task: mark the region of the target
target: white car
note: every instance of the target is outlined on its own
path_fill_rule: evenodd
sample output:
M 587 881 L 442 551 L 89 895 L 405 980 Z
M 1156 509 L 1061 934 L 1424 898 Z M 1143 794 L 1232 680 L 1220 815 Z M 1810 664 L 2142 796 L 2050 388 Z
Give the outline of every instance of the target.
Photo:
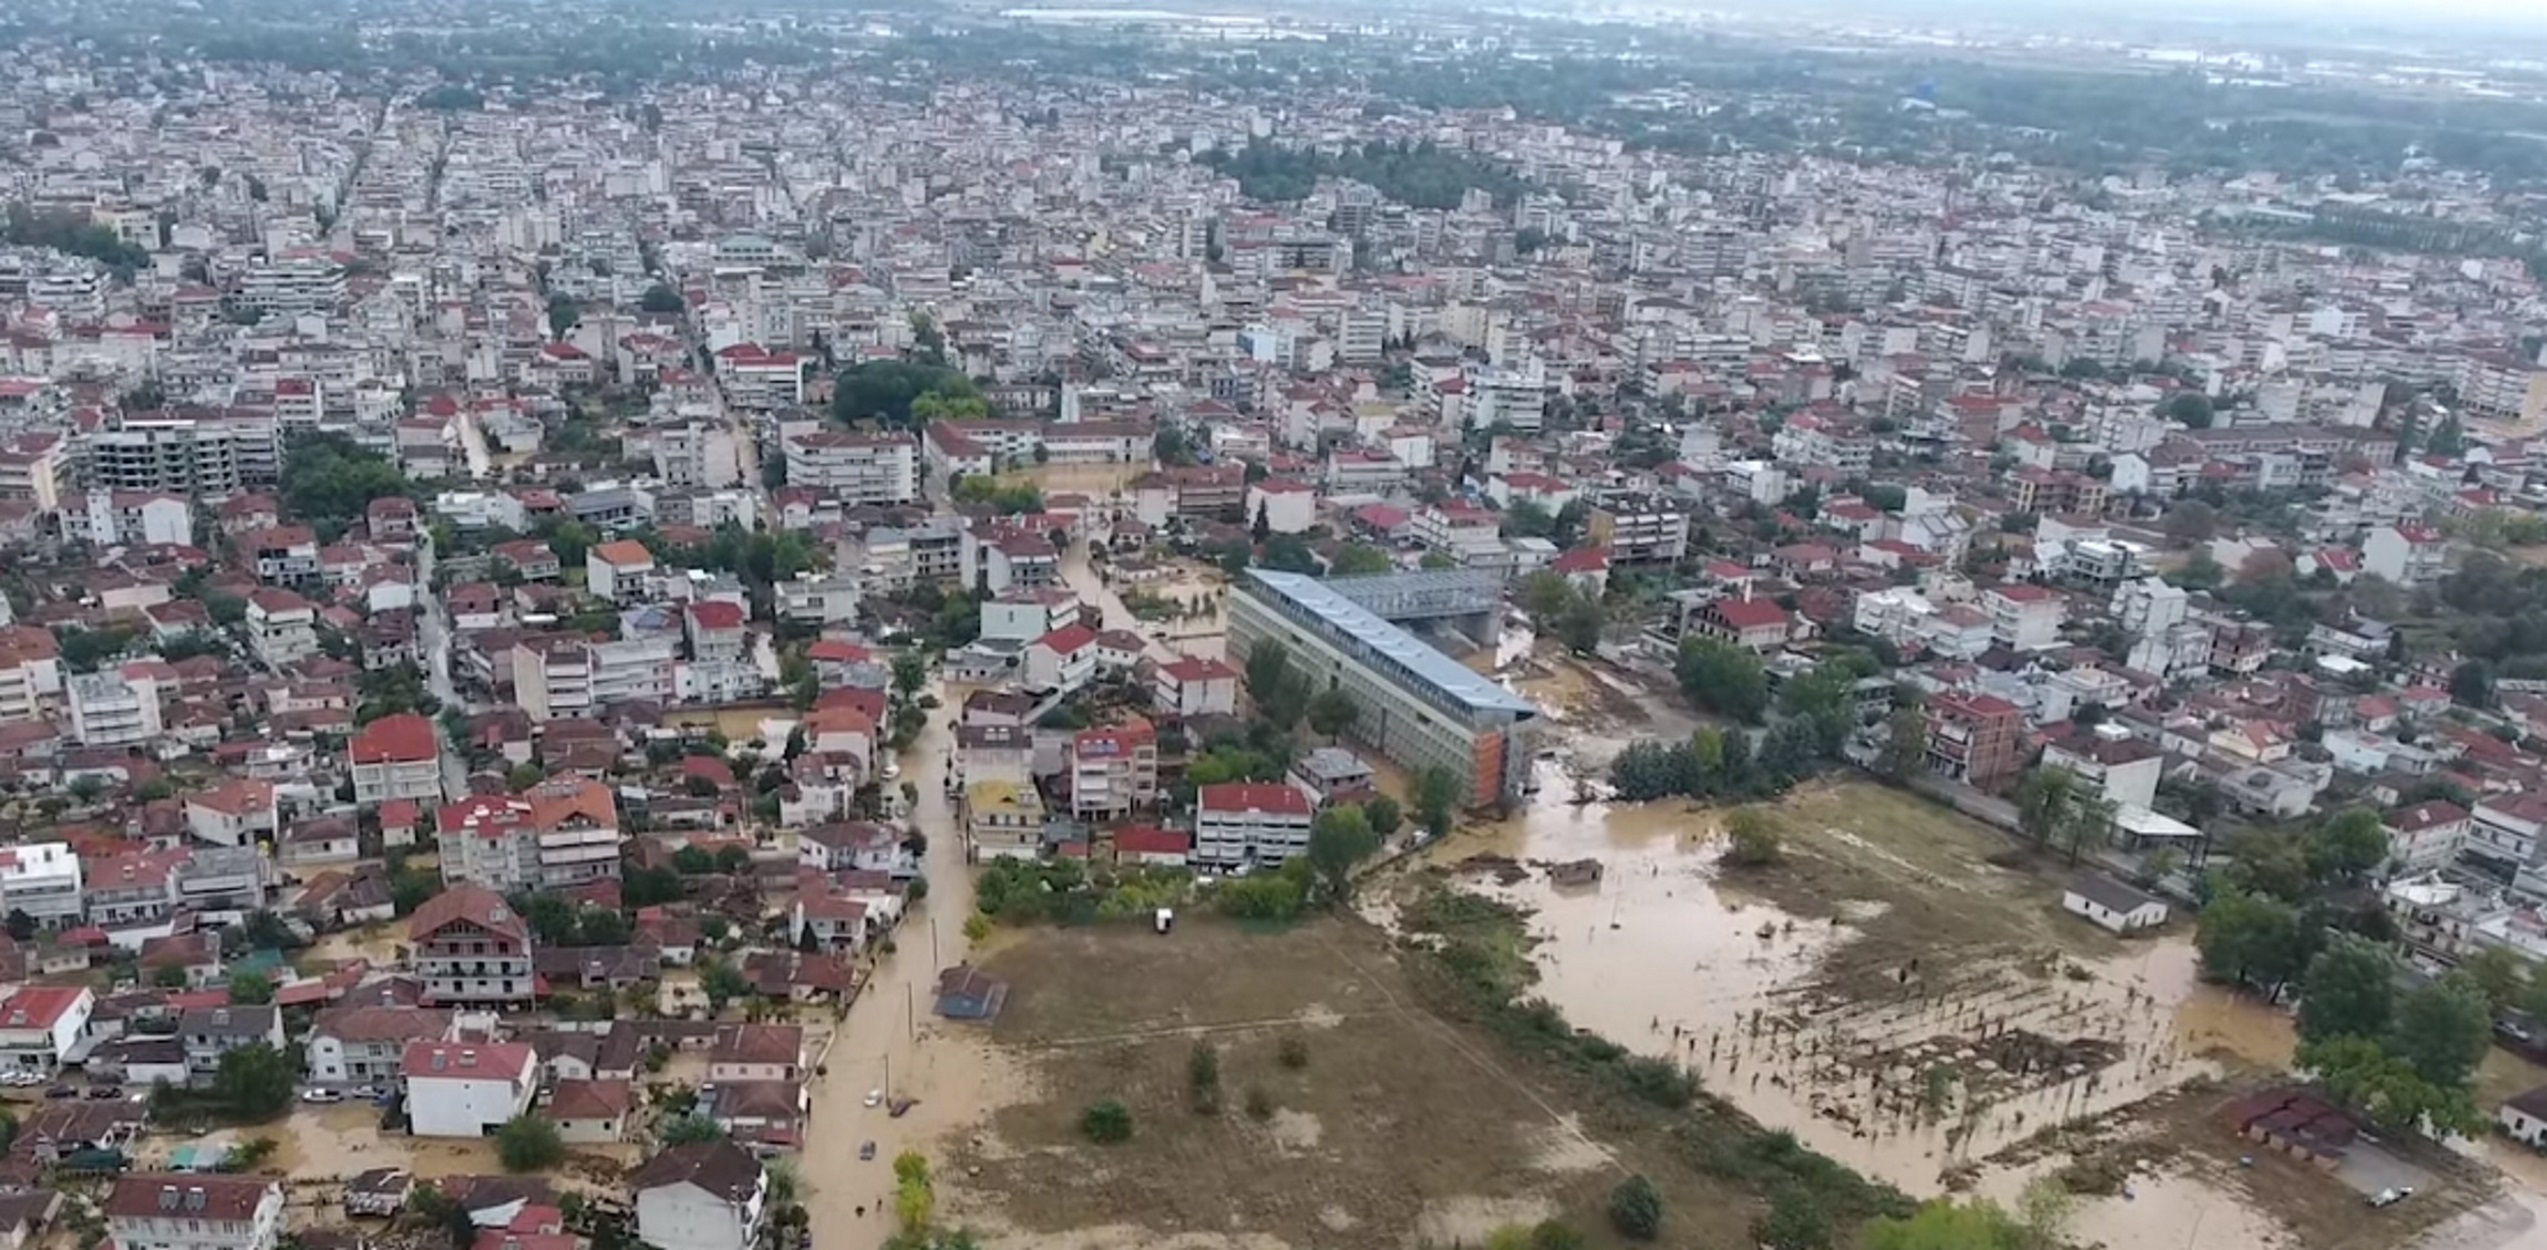
M 303 1091 L 301 1097 L 304 1102 L 315 1104 L 329 1104 L 342 1102 L 345 1094 L 331 1089 L 311 1089 Z
M 864 1099 L 864 1106 L 871 1108 L 879 1106 L 884 1102 L 884 1092 L 880 1089 L 871 1089 Z

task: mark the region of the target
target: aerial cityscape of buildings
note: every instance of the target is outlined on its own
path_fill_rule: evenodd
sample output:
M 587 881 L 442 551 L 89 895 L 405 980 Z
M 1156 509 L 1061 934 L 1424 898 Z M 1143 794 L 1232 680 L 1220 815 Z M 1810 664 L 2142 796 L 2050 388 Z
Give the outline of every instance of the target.
M 2161 963 L 2273 1023 L 2220 1136 L 2289 1152 L 2371 1202 L 2378 1246 L 2512 1245 L 2547 1202 L 2357 1137 L 2546 1138 L 2547 734 L 2547 78 L 2514 40 L 2494 55 L 2127 37 L 1932 36 L 1900 19 L 1106 10 L 553 13 L 476 2 L 329 13 L 278 0 L 167 13 L 27 12 L 0 49 L 0 1096 L 0 1226 L 150 1250 L 365 1247 L 352 1217 L 420 1220 L 464 1250 L 951 1248 L 926 1168 L 995 1108 L 937 1028 L 1003 1017 L 1027 923 L 1351 927 L 1350 902 L 1468 875 L 1589 890 L 1597 911 L 1540 902 L 1591 933 L 1637 930 L 1631 871 L 1669 898 L 1781 860 L 1765 811 L 1828 870 L 1726 928 L 1743 942 L 1958 908 L 1842 907 L 1901 827 L 1814 846 L 1794 806 L 1831 786 L 1963 817 L 2001 853 L 1917 872 L 1927 886 L 2022 875 L 2062 925 L 2145 952 L 2122 1001 L 2150 1008 Z M 2175 1088 L 2175 1052 L 2037 1034 L 2039 983 L 1971 1020 L 1833 1024 L 1837 971 L 1770 1036 L 1866 1047 L 1867 1090 L 1743 1104 L 1717 1050 L 1750 1043 L 1657 997 L 1619 1046 L 1897 1191 L 1816 1218 L 1921 1218 L 1946 1189 L 1849 1148 L 1907 1105 L 2010 1145 L 1978 1082 L 2065 1072 L 2120 1115 Z M 1550 930 L 1456 968 L 1475 985 L 1531 965 L 1578 1020 L 1588 956 Z M 1668 954 L 1762 1021 L 1789 1000 L 1703 946 Z M 1171 1026 L 1200 1105 L 1217 1030 L 1208 1015 Z M 1964 986 L 1888 953 L 1891 992 L 1946 1005 Z M 1463 930 L 1401 921 L 1404 959 L 1456 958 Z M 1611 1231 L 1652 1241 L 1644 1197 L 1609 1178 Z M 411 1139 L 484 1140 L 485 1162 L 420 1166 Z M 1609 830 L 1587 856 L 1540 854 L 1565 825 Z M 2112 1244 L 2228 1244 L 2139 1224 Z M 2296 1245 L 2316 1226 L 2250 1194 Z M 1120 1142 L 1104 1101 L 1073 1125 Z M 966 1218 L 998 1209 L 976 1165 Z M 1935 965 L 2013 962 L 1946 945 Z

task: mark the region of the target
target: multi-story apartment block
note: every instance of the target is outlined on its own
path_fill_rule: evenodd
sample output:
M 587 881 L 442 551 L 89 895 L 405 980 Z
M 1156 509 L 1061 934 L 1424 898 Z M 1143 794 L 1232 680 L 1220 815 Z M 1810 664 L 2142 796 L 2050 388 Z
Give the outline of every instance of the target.
M 286 589 L 267 588 L 256 591 L 248 597 L 246 620 L 251 652 L 264 664 L 277 669 L 302 661 L 318 652 L 315 608 L 298 594 Z
M 1196 835 L 1190 858 L 1196 866 L 1223 869 L 1276 867 L 1307 849 L 1314 812 L 1307 794 L 1288 784 L 1235 782 L 1202 786 L 1197 793 Z
M 657 428 L 652 434 L 653 458 L 658 476 L 669 486 L 717 489 L 737 485 L 742 479 L 735 438 L 726 426 L 707 422 L 692 422 Z
M 2022 763 L 2023 715 L 2015 705 L 1995 696 L 1950 690 L 1931 697 L 1925 707 L 1927 738 L 1926 760 L 1929 770 L 1987 790 L 2014 776 Z
M 129 415 L 85 436 L 83 450 L 91 489 L 163 492 L 204 498 L 223 497 L 278 484 L 283 456 L 279 425 L 271 416 L 242 413 L 215 415 Z
M 837 429 L 817 429 L 787 434 L 781 441 L 789 485 L 823 492 L 849 504 L 902 504 L 919 498 L 918 444 L 907 436 L 857 434 Z
M 161 707 L 155 682 L 147 677 L 129 678 L 117 669 L 74 675 L 66 684 L 70 739 L 83 746 L 135 746 L 156 740 L 163 731 Z
M 535 722 L 584 716 L 616 704 L 639 700 L 662 702 L 671 698 L 676 690 L 675 644 L 669 635 L 603 642 L 564 636 L 527 637 L 517 642 L 511 657 L 516 701 Z
M 1156 732 L 1147 721 L 1135 720 L 1128 723 L 1080 731 L 1071 740 L 1067 758 L 1072 813 L 1077 819 L 1102 822 L 1118 821 L 1156 803 L 1158 796 L 1158 768 Z
M 1606 551 L 1613 566 L 1675 563 L 1687 554 L 1689 518 L 1685 505 L 1661 495 L 1614 493 L 1593 501 L 1586 512 L 1586 536 L 1591 547 Z
M 476 795 L 441 806 L 437 819 L 442 876 L 448 882 L 470 881 L 499 891 L 560 889 L 619 876 L 622 840 L 615 801 L 608 786 L 588 778 L 562 777 L 547 780 L 519 795 Z
M 0 912 L 28 915 L 40 929 L 51 930 L 75 927 L 83 922 L 85 911 L 83 863 L 67 844 L 59 842 L 22 843 L 0 849 Z
M 251 266 L 240 281 L 239 303 L 267 314 L 291 315 L 332 310 L 343 298 L 346 291 L 346 272 L 333 258 L 319 253 L 287 254 Z
M 349 743 L 348 756 L 357 803 L 366 807 L 398 799 L 432 801 L 443 797 L 440 747 L 434 724 L 421 714 L 403 713 L 379 718 L 359 728 Z
M 429 1005 L 468 1008 L 530 1007 L 535 1000 L 532 938 L 525 920 L 493 889 L 466 882 L 453 884 L 421 905 L 409 919 L 410 966 L 423 982 L 425 1000 Z

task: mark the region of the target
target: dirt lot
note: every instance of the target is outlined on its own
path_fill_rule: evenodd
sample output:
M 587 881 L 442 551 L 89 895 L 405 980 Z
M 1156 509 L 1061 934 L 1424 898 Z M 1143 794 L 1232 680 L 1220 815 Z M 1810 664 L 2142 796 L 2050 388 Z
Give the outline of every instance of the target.
M 1002 1109 L 950 1159 L 962 1219 L 1035 1245 L 1105 1246 L 1277 1247 L 1478 1244 L 1497 1226 L 1560 1216 L 1600 1240 L 1610 1235 L 1600 1214 L 1608 1189 L 1634 1170 L 1664 1186 L 1672 1245 L 1733 1244 L 1750 1219 L 1747 1201 L 1632 1140 L 1609 1138 L 1603 1115 L 1521 1076 L 1491 1038 L 1412 1007 L 1405 972 L 1379 935 L 1360 924 L 1322 923 L 1274 934 L 1190 921 L 1166 939 L 1125 927 L 1039 932 L 987 962 L 1013 989 L 992 1039 L 1031 1072 L 1031 1100 Z M 1125 1102 L 1137 1128 L 1128 1144 L 1091 1146 L 1078 1129 L 1084 1108 L 1107 1097 Z M 1223 1109 L 1202 1116 L 1190 1107 L 1189 1062 L 1198 1039 L 1218 1048 Z M 1280 1061 L 1284 1038 L 1304 1040 L 1310 1056 L 1297 1070 Z M 1253 1091 L 1261 1089 L 1271 1113 L 1250 1114 Z M 1141 1212 L 1146 1228 L 1120 1227 L 1125 1212 Z

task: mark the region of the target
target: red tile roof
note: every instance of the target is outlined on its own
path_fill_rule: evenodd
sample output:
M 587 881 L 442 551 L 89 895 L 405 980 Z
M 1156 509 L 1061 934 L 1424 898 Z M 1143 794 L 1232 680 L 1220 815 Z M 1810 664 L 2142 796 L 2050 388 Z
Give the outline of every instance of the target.
M 1232 782 L 1203 786 L 1198 790 L 1198 806 L 1201 810 L 1219 812 L 1264 812 L 1277 815 L 1308 816 L 1311 810 L 1308 798 L 1300 791 L 1288 785 L 1276 783 Z
M 438 754 L 438 744 L 433 723 L 420 714 L 402 713 L 383 717 L 359 728 L 349 743 L 349 755 L 353 764 L 374 764 L 390 762 L 415 762 L 434 759 Z

